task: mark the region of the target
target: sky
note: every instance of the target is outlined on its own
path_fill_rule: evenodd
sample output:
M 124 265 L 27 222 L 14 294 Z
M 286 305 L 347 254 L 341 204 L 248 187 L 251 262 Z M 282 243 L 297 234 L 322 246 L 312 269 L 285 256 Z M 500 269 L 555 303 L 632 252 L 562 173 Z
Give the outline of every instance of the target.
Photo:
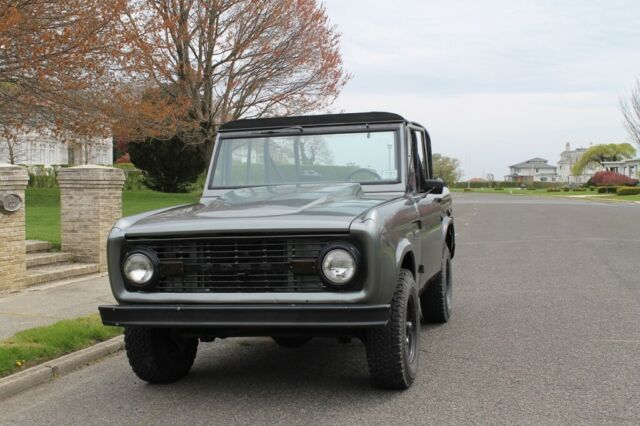
M 378 110 L 396 112 L 427 127 L 430 133 L 434 151 L 460 159 L 465 177 L 485 177 L 490 172 L 500 181 L 508 172 L 508 166 L 535 157 L 543 157 L 555 166 L 567 142 L 574 148 L 592 144 L 630 141 L 623 124 L 619 103 L 621 98 L 627 97 L 640 72 L 640 3 L 636 0 L 554 0 L 398 0 L 394 1 L 362 0 L 324 0 L 329 18 L 341 34 L 341 48 L 345 67 L 353 76 L 332 107 L 333 111 L 353 112 Z

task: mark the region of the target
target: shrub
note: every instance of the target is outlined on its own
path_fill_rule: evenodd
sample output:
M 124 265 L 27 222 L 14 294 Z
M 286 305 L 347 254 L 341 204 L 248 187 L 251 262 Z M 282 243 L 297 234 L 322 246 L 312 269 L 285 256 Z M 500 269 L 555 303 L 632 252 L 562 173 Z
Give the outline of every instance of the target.
M 617 195 L 623 196 L 626 195 L 640 195 L 640 187 L 629 187 L 621 186 L 623 187 L 618 187 L 616 191 Z
M 32 165 L 27 167 L 29 178 L 28 186 L 32 188 L 54 188 L 58 186 L 57 178 L 58 172 L 61 166 L 51 165 L 53 166 L 47 166 L 41 164 L 37 165 Z
M 464 188 L 464 192 L 472 192 L 472 189 L 470 188 Z
M 592 186 L 619 186 L 617 185 L 635 186 L 639 181 L 624 175 L 609 171 L 600 171 L 595 173 L 593 177 L 587 182 L 587 185 Z
M 573 188 L 572 191 L 577 192 L 585 192 L 586 190 L 586 188 L 583 188 L 579 187 L 577 188 Z
M 125 190 L 141 190 L 145 188 L 145 186 L 143 182 L 142 173 L 140 170 L 136 169 L 134 165 L 130 163 L 118 163 L 113 165 L 116 168 L 122 169 L 125 173 L 125 182 L 123 188 Z
M 190 188 L 190 184 L 195 183 L 206 166 L 204 156 L 197 146 L 184 144 L 177 136 L 165 141 L 149 138 L 142 142 L 130 143 L 128 147 L 132 163 L 142 171 L 143 183 L 151 189 L 166 192 L 187 192 Z
M 565 192 L 568 192 L 572 189 L 568 187 L 564 187 L 561 189 Z
M 547 188 L 546 192 L 560 192 L 563 190 L 560 188 L 555 187 L 554 187 Z
M 592 186 L 589 186 L 589 191 L 595 191 L 596 187 Z
M 618 188 L 617 186 L 603 186 L 597 188 L 597 192 L 601 194 L 605 193 L 616 193 Z

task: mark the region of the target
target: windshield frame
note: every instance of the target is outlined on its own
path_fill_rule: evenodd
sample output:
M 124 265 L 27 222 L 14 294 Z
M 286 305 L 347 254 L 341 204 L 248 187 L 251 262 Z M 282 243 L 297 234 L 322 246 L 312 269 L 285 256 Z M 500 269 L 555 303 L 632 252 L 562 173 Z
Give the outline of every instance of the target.
M 391 124 L 352 125 L 336 126 L 324 126 L 304 127 L 301 132 L 301 127 L 269 130 L 236 131 L 220 132 L 216 141 L 208 172 L 203 196 L 218 196 L 230 190 L 257 187 L 291 185 L 307 185 L 313 182 L 297 182 L 249 185 L 227 186 L 213 186 L 214 169 L 221 151 L 221 140 L 242 139 L 287 136 L 322 134 L 336 134 L 376 132 L 389 131 L 394 132 L 395 140 L 396 163 L 397 177 L 393 180 L 386 180 L 379 182 L 370 182 L 360 183 L 364 192 L 389 192 L 404 191 L 405 172 L 406 162 L 402 160 L 405 156 L 404 129 L 403 123 L 395 123 Z M 336 182 L 323 182 L 328 184 L 335 183 L 339 184 L 348 182 L 334 181 Z

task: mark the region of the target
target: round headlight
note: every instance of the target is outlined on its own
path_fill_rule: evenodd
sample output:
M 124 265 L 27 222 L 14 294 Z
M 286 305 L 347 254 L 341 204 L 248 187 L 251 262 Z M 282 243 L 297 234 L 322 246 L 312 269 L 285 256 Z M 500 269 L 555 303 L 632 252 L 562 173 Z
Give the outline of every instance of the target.
M 342 248 L 337 248 L 328 251 L 324 256 L 322 263 L 322 273 L 327 280 L 333 284 L 338 285 L 342 285 L 348 283 L 355 276 L 356 270 L 356 260 L 350 252 Z
M 125 259 L 123 267 L 125 278 L 133 285 L 142 287 L 149 283 L 154 276 L 155 270 L 155 266 L 151 258 L 145 254 L 138 252 L 130 255 Z

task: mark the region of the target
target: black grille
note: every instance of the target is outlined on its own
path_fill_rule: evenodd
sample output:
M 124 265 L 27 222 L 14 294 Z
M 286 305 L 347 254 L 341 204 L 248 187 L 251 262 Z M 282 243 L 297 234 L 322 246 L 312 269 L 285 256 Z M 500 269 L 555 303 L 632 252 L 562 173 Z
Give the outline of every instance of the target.
M 145 247 L 152 249 L 157 254 L 160 264 L 160 279 L 153 291 L 170 292 L 319 292 L 328 290 L 315 271 L 315 263 L 321 252 L 329 243 L 344 240 L 337 236 L 312 236 L 307 237 L 223 237 L 180 239 L 149 239 L 129 241 L 130 249 Z

